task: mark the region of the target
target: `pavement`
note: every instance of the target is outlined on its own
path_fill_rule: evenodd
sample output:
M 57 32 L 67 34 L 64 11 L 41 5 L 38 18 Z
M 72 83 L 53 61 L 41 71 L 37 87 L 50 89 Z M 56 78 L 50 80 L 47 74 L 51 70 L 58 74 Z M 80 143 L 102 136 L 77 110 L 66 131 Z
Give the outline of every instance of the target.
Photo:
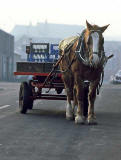
M 101 89 L 100 94 L 96 99 L 95 108 L 98 124 L 99 125 L 77 125 L 72 121 L 67 121 L 65 118 L 65 111 L 66 101 L 58 101 L 38 100 L 34 102 L 34 108 L 25 115 L 19 113 L 18 104 L 19 83 L 7 83 L 1 82 L 0 85 L 1 90 L 0 91 L 0 160 L 121 160 L 121 85 L 104 84 Z

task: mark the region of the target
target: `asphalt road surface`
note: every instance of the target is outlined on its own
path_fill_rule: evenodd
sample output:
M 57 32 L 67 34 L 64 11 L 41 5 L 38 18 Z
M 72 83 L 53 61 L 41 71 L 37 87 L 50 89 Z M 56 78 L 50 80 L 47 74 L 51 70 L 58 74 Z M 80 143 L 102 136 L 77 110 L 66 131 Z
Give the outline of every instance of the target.
M 25 115 L 20 114 L 18 108 L 18 101 L 19 83 L 0 83 L 0 160 L 121 160 L 121 85 L 104 84 L 102 88 L 99 96 L 97 97 L 95 107 L 98 124 L 94 126 L 84 125 L 77 125 L 72 121 L 67 121 L 65 118 L 65 101 L 51 101 L 43 100 L 35 101 L 34 106 L 34 110 L 30 111 Z

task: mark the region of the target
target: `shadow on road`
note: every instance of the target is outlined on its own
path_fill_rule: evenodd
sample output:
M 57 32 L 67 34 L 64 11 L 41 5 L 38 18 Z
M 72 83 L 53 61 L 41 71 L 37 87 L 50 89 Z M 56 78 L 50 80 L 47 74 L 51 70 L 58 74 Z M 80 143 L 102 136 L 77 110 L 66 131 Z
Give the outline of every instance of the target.
M 28 111 L 27 115 L 30 116 L 36 116 L 34 117 L 38 116 L 49 117 L 53 118 L 51 117 L 56 118 L 54 117 L 58 118 L 56 117 L 65 118 L 65 111 L 63 110 L 64 111 L 60 110 L 62 111 L 55 110 L 51 110 L 41 109 L 34 109 L 30 111 Z
M 98 111 L 100 112 L 96 112 L 96 114 L 98 125 L 108 126 L 112 126 L 116 127 L 121 126 L 121 113 L 116 113 L 118 112 L 114 113 L 106 112 L 102 112 Z M 55 110 L 50 109 L 52 110 L 47 109 L 49 110 L 43 109 L 34 109 L 30 111 L 29 110 L 26 116 L 34 118 L 32 117 L 36 118 L 35 119 L 39 117 L 48 118 L 49 118 L 49 120 L 57 119 L 57 118 L 61 119 L 65 119 L 65 112 L 66 111 L 62 110 L 61 111 Z

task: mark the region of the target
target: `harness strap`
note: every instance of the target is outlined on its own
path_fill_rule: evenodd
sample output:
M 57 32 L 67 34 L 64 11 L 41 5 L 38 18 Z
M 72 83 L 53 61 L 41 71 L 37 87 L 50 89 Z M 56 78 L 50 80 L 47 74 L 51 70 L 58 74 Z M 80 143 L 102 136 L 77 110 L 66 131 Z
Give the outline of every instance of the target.
M 104 75 L 104 69 L 103 72 L 101 74 L 101 78 L 96 90 L 97 90 L 97 95 L 99 95 L 99 92 L 101 87 L 103 83 Z
M 75 56 L 76 58 L 75 54 L 72 60 L 68 66 L 69 67 L 65 70 L 60 72 L 63 73 L 64 73 L 68 71 L 75 60 Z

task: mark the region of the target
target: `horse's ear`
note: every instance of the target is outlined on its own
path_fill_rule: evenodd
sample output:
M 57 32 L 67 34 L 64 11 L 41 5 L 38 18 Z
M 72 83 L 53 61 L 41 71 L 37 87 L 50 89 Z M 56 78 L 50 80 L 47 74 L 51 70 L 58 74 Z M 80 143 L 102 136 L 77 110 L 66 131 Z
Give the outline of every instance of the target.
M 86 20 L 87 29 L 90 30 L 94 29 L 93 28 L 93 26 Z
M 103 33 L 107 28 L 110 24 L 107 25 L 102 27 L 100 27 L 100 28 L 102 32 Z

